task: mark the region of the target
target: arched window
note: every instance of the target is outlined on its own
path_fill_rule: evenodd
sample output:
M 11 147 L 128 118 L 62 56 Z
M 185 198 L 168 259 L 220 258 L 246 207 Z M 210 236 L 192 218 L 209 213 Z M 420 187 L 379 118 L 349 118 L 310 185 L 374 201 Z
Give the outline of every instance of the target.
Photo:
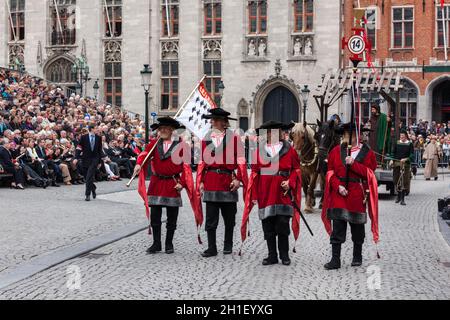
M 417 90 L 413 83 L 406 79 L 402 79 L 401 82 L 403 88 L 400 92 L 400 115 L 399 120 L 401 121 L 403 126 L 408 126 L 416 124 L 417 118 L 417 97 L 418 95 Z
M 76 81 L 75 76 L 72 74 L 71 70 L 73 63 L 68 60 L 64 58 L 61 58 L 51 63 L 51 65 L 47 68 L 46 75 L 47 80 L 57 83 L 75 83 Z

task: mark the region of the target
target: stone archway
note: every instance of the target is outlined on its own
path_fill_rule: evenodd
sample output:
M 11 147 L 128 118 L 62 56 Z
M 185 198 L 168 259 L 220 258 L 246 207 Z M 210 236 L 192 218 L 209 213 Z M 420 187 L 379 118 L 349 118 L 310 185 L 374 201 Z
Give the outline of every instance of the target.
M 290 100 L 295 102 L 289 104 L 291 110 L 295 106 L 298 108 L 297 113 L 286 113 L 289 114 L 293 114 L 295 118 L 291 119 L 292 121 L 299 122 L 301 113 L 300 110 L 300 106 L 302 105 L 300 97 L 300 86 L 295 84 L 294 80 L 288 78 L 284 75 L 273 75 L 268 78 L 270 79 L 265 79 L 256 87 L 256 91 L 252 95 L 253 101 L 250 102 L 252 110 L 254 114 L 253 122 L 253 126 L 256 127 L 260 126 L 266 119 L 264 119 L 264 105 L 269 95 L 274 89 L 278 89 L 279 94 L 283 95 L 284 91 L 285 97 L 289 96 L 288 91 L 292 95 L 292 99 L 288 98 Z
M 44 76 L 46 80 L 59 84 L 72 85 L 76 83 L 76 78 L 71 72 L 74 61 L 70 58 L 64 55 L 63 55 L 52 58 L 47 62 L 44 67 Z
M 430 82 L 426 90 L 427 102 L 429 118 L 428 116 L 426 120 L 441 122 L 446 122 L 450 120 L 450 75 L 444 75 L 437 78 Z
M 264 102 L 263 109 L 263 118 L 262 122 L 273 120 L 279 121 L 285 123 L 289 123 L 292 121 L 298 122 L 299 118 L 299 106 L 294 94 L 288 89 L 284 86 L 280 85 L 271 90 L 267 96 Z

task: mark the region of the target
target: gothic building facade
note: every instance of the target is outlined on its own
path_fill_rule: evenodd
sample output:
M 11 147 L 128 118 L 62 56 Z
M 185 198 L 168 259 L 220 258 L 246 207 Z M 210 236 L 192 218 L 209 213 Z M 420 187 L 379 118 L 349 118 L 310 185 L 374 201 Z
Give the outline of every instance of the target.
M 304 104 L 300 93 L 307 85 L 311 92 L 306 111 L 307 122 L 315 121 L 319 112 L 313 97 L 323 75 L 330 69 L 336 69 L 340 66 L 341 8 L 339 0 L 235 0 L 32 0 L 0 0 L 0 24 L 5 32 L 0 32 L 0 66 L 25 69 L 29 72 L 88 94 L 94 95 L 93 85 L 97 79 L 100 89 L 98 95 L 100 99 L 140 114 L 144 114 L 144 92 L 141 86 L 140 73 L 146 63 L 152 68 L 152 83 L 150 91 L 150 112 L 171 115 L 182 106 L 197 82 L 202 79 L 214 100 L 239 118 L 239 126 L 244 129 L 257 126 L 267 119 L 302 121 Z M 85 75 L 85 65 L 89 66 L 89 76 Z

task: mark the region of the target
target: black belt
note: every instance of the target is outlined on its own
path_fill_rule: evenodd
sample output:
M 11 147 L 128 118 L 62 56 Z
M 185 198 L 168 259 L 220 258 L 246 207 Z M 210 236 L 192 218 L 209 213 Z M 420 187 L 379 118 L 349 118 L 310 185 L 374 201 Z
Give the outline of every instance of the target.
M 348 180 L 349 182 L 356 183 L 362 183 L 365 182 L 361 179 L 357 178 L 353 178 L 349 177 Z M 339 177 L 338 179 L 342 182 L 347 182 L 347 178 L 343 177 Z
M 274 175 L 279 176 L 288 177 L 290 176 L 290 172 L 288 171 L 280 171 L 276 172 L 272 174 L 269 175 Z M 268 175 L 270 172 L 270 170 L 268 170 L 266 175 Z M 261 169 L 259 172 L 260 176 L 261 174 Z
M 226 174 L 230 175 L 234 174 L 234 171 L 233 170 L 223 169 L 207 168 L 206 170 L 209 172 L 214 172 L 218 174 Z
M 178 179 L 181 176 L 178 174 L 172 176 L 168 176 L 160 175 L 154 173 L 153 175 L 159 178 L 159 179 L 166 180 Z

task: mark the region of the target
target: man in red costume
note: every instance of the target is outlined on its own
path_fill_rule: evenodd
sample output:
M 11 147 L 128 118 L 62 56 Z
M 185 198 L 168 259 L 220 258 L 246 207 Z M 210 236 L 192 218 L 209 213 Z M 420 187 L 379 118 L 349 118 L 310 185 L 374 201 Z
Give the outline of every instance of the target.
M 369 213 L 374 241 L 378 243 L 378 187 L 374 172 L 377 167 L 376 156 L 367 144 L 362 144 L 356 134 L 356 126 L 348 123 L 339 127 L 339 133 L 344 135 L 342 144 L 333 148 L 328 157 L 328 170 L 326 178 L 326 184 L 322 217 L 325 227 L 330 236 L 330 242 L 332 246 L 332 260 L 323 267 L 329 270 L 340 268 L 341 264 L 340 258 L 341 246 L 345 241 L 346 237 L 347 223 L 350 223 L 353 245 L 353 255 L 352 266 L 362 266 L 362 247 L 365 236 L 365 230 L 364 226 L 367 221 L 366 204 Z M 352 146 L 349 153 L 348 143 L 350 136 L 350 127 L 353 127 Z M 360 129 L 364 131 L 368 129 Z
M 158 131 L 159 139 L 152 140 L 147 146 L 145 151 L 139 155 L 135 169 L 135 173 L 139 175 L 139 192 L 146 202 L 150 207 L 150 223 L 153 235 L 153 243 L 151 247 L 147 249 L 147 253 L 152 254 L 162 251 L 161 238 L 161 223 L 162 209 L 165 208 L 167 213 L 165 251 L 168 255 L 174 253 L 173 239 L 177 224 L 179 209 L 182 205 L 182 201 L 180 192 L 185 187 L 187 191 L 196 217 L 199 209 L 194 200 L 194 187 L 191 168 L 189 163 L 190 157 L 190 150 L 186 143 L 179 139 L 173 134 L 174 130 L 180 128 L 180 124 L 175 120 L 169 117 L 161 117 L 151 128 Z M 145 177 L 148 170 L 148 165 L 151 165 L 152 174 L 148 191 L 145 188 Z M 142 167 L 143 163 L 149 152 L 151 152 L 150 157 Z M 188 161 L 183 161 L 186 154 Z M 201 221 L 196 221 L 201 224 Z
M 198 198 L 202 193 L 202 198 L 206 205 L 206 215 L 205 228 L 207 232 L 208 240 L 208 249 L 202 253 L 202 257 L 211 257 L 217 255 L 216 237 L 216 232 L 219 220 L 219 212 L 221 212 L 225 225 L 224 254 L 231 254 L 233 247 L 233 237 L 238 198 L 238 190 L 242 181 L 245 192 L 248 180 L 244 149 L 240 137 L 228 129 L 229 125 L 229 120 L 237 120 L 229 117 L 230 113 L 220 108 L 210 109 L 210 114 L 204 115 L 204 119 L 211 119 L 212 130 L 207 134 L 202 142 L 202 159 L 199 164 L 197 171 L 197 184 Z
M 252 173 L 249 182 L 241 231 L 241 237 L 245 240 L 249 214 L 253 205 L 258 203 L 259 211 L 258 211 L 268 249 L 268 257 L 263 260 L 262 265 L 272 265 L 278 263 L 277 244 L 277 236 L 279 256 L 283 265 L 290 265 L 289 251 L 290 219 L 294 217 L 293 225 L 294 237 L 298 239 L 299 225 L 299 212 L 293 207 L 291 194 L 299 207 L 301 203 L 301 177 L 299 156 L 289 142 L 284 139 L 284 131 L 290 130 L 295 124 L 285 125 L 280 122 L 271 120 L 263 124 L 257 131 L 260 138 L 259 145 L 253 158 L 256 162 L 252 164 Z

